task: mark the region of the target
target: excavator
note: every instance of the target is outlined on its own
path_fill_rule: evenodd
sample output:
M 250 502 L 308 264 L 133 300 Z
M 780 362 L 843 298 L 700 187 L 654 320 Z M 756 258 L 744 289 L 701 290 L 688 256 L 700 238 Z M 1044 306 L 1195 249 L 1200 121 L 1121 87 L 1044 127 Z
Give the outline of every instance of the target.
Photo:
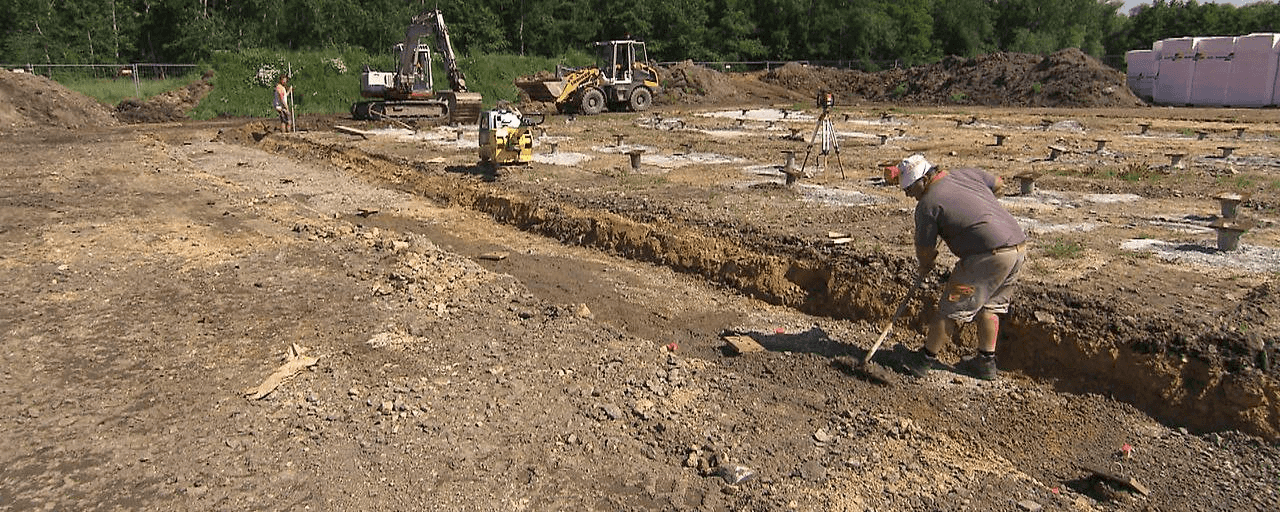
M 468 91 L 464 75 L 458 67 L 456 57 L 441 10 L 427 10 L 414 17 L 406 32 L 405 40 L 396 46 L 398 67 L 394 72 L 371 71 L 367 66 L 360 76 L 361 96 L 372 100 L 356 102 L 351 109 L 352 118 L 359 120 L 388 119 L 450 124 L 475 123 L 479 118 L 482 100 L 481 94 Z M 432 35 L 447 74 L 450 91 L 433 91 L 432 46 L 422 40 Z
M 645 42 L 630 39 L 594 42 L 596 52 L 596 65 L 580 68 L 557 67 L 556 77 L 548 79 L 523 79 L 516 81 L 515 85 L 526 93 L 532 101 L 554 102 L 558 113 L 598 114 L 607 109 L 611 111 L 629 110 L 638 112 L 647 110 L 652 104 L 653 96 L 661 91 L 658 74 L 655 68 L 649 64 Z

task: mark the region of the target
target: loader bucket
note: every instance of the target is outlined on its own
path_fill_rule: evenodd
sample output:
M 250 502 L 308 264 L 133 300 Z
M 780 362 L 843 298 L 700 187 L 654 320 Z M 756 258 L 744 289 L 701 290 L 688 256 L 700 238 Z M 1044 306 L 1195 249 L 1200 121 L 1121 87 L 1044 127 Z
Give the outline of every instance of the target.
M 565 85 L 565 81 L 552 79 L 543 81 L 538 80 L 520 81 L 515 82 L 516 86 L 527 94 L 532 101 L 553 102 L 563 93 Z

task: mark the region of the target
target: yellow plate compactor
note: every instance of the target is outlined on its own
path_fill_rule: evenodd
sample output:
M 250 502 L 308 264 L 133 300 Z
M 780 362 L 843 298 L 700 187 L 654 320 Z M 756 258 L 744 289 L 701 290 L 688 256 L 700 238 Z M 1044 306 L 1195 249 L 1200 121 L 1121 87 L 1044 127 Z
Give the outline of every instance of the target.
M 483 163 L 494 165 L 523 164 L 531 161 L 533 141 L 532 129 L 545 121 L 545 114 L 522 115 L 516 108 L 508 106 L 500 106 L 492 110 L 481 112 L 479 127 L 479 157 Z

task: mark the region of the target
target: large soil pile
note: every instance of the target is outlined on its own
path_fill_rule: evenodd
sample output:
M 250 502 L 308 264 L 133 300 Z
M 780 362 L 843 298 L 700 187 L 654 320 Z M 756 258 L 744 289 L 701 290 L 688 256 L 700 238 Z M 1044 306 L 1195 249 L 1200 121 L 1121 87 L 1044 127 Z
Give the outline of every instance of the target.
M 211 70 L 204 74 L 200 80 L 184 87 L 149 98 L 145 102 L 134 99 L 127 99 L 118 104 L 116 108 L 116 115 L 122 121 L 129 123 L 146 123 L 179 121 L 186 119 L 188 112 L 196 106 L 213 88 L 212 80 L 213 74 Z
M 950 57 L 936 64 L 908 69 L 895 69 L 875 73 L 827 68 L 815 68 L 793 63 L 763 75 L 762 81 L 797 91 L 829 91 L 845 101 L 856 98 L 872 101 L 924 104 L 957 104 L 1018 107 L 1128 107 L 1146 105 L 1127 88 L 1123 74 L 1077 49 L 1065 49 L 1047 56 L 1002 52 L 967 59 Z
M 662 82 L 665 88 L 661 97 L 662 103 L 675 104 L 709 104 L 768 103 L 798 101 L 809 98 L 813 95 L 804 89 L 796 90 L 783 83 L 774 83 L 758 80 L 752 75 L 746 80 L 685 61 L 662 70 Z
M 52 126 L 72 129 L 88 126 L 109 126 L 117 124 L 109 108 L 90 98 L 69 89 L 45 77 L 28 73 L 0 70 L 0 129 L 6 129 L 36 126 Z

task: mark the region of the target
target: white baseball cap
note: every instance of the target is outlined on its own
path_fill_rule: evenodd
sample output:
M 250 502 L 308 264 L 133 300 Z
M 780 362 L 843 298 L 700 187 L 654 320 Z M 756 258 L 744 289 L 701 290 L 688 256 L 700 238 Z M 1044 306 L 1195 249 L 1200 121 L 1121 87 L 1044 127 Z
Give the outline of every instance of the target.
M 909 156 L 897 165 L 900 187 L 905 190 L 926 174 L 934 165 L 927 160 L 923 155 L 918 153 Z

